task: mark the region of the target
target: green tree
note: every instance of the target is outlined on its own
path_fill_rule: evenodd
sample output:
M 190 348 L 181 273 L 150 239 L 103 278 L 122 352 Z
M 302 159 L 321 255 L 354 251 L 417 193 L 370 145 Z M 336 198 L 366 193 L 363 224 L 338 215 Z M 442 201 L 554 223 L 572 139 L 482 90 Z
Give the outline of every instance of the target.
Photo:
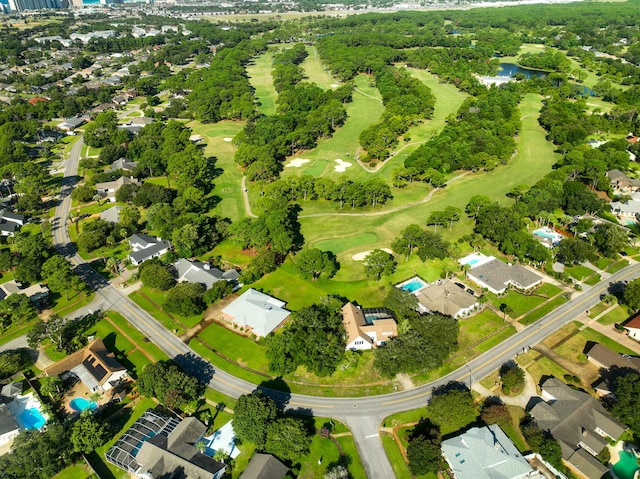
M 32 362 L 27 349 L 21 349 L 17 350 L 5 351 L 0 353 L 0 381 L 28 367 Z
M 71 425 L 69 439 L 74 451 L 84 454 L 88 454 L 104 444 L 109 437 L 107 425 L 92 415 L 87 415 L 81 417 Z
M 204 286 L 198 283 L 179 283 L 168 291 L 165 301 L 164 307 L 167 311 L 185 316 L 191 316 L 200 314 L 207 308 L 203 298 L 205 291 Z
M 623 302 L 633 310 L 636 311 L 640 310 L 640 278 L 631 281 L 625 286 L 623 294 Z
M 337 271 L 338 266 L 331 252 L 324 252 L 316 248 L 309 248 L 301 250 L 296 256 L 296 269 L 301 276 L 306 279 L 311 279 L 314 281 L 321 277 L 330 278 L 334 276 Z
M 205 385 L 196 378 L 186 373 L 172 361 L 160 361 L 156 363 L 146 364 L 138 376 L 137 385 L 140 393 L 148 397 L 154 397 L 169 408 L 179 407 L 189 402 L 200 398 L 204 391 Z
M 14 324 L 19 324 L 35 318 L 37 311 L 32 301 L 24 294 L 16 293 L 18 294 L 13 294 L 0 301 L 0 320 L 3 328 L 7 328 Z
M 214 304 L 214 303 L 227 296 L 233 291 L 233 284 L 227 281 L 221 280 L 213 284 L 211 288 L 205 291 L 203 298 L 204 302 L 208 305 Z
M 523 423 L 522 428 L 522 432 L 532 451 L 539 453 L 546 460 L 560 471 L 564 471 L 565 467 L 562 462 L 562 453 L 560 445 L 556 439 L 552 435 L 538 427 L 533 421 L 529 423 Z
M 375 249 L 366 256 L 364 262 L 366 275 L 372 277 L 379 281 L 382 275 L 389 275 L 393 273 L 397 265 L 392 254 L 379 249 Z
M 244 442 L 250 442 L 260 447 L 264 445 L 266 440 L 268 427 L 271 422 L 275 420 L 277 413 L 275 402 L 271 399 L 265 396 L 259 391 L 255 391 L 248 395 L 241 395 L 238 400 L 234 409 L 233 426 L 237 438 Z
M 442 428 L 449 430 L 456 430 L 461 429 L 475 421 L 478 415 L 478 411 L 470 391 L 455 383 L 446 386 L 434 392 L 427 408 L 429 417 Z
M 383 302 L 383 306 L 393 311 L 398 318 L 407 318 L 412 317 L 415 315 L 418 304 L 418 300 L 416 296 L 410 292 L 403 290 L 400 288 L 390 288 L 388 293 Z
M 266 435 L 265 450 L 283 460 L 295 461 L 309 453 L 310 448 L 311 438 L 302 420 L 289 417 L 276 419 L 268 425 Z
M 517 394 L 522 391 L 525 383 L 525 373 L 523 369 L 518 366 L 515 362 L 509 362 L 502 366 L 500 370 L 500 374 L 502 385 L 502 391 L 506 394 Z
M 628 426 L 637 434 L 640 430 L 640 418 L 638 414 L 638 407 L 640 407 L 640 375 L 634 371 L 629 373 L 620 375 L 615 379 L 615 401 L 611 411 L 619 420 Z
M 47 427 L 42 431 L 30 429 L 21 431 L 14 441 L 10 453 L 0 456 L 0 469 L 8 479 L 49 479 L 53 477 L 61 470 L 70 463 L 72 456 L 72 449 L 65 427 L 55 420 L 47 422 Z
M 63 383 L 61 379 L 57 376 L 46 376 L 41 379 L 40 384 L 40 389 L 42 393 L 48 396 L 52 399 L 56 400 L 60 397 L 63 391 Z
M 488 404 L 486 401 L 481 411 L 481 418 L 487 425 L 498 424 L 503 428 L 512 426 L 512 418 L 508 408 L 505 404 Z
M 92 200 L 97 193 L 96 189 L 92 186 L 85 184 L 78 186 L 74 188 L 71 194 L 73 200 L 81 202 L 88 202 Z
M 175 284 L 175 279 L 169 269 L 157 260 L 148 260 L 139 265 L 139 277 L 144 286 L 163 291 L 171 289 Z
M 409 439 L 409 443 L 407 447 L 407 458 L 409 462 L 409 468 L 414 475 L 421 475 L 431 473 L 436 473 L 443 468 L 443 462 L 441 448 L 442 438 L 439 429 L 429 421 L 423 419 L 415 427 Z
M 628 233 L 621 227 L 607 223 L 601 223 L 597 225 L 593 234 L 593 242 L 597 249 L 604 255 L 608 257 L 616 256 L 619 253 L 628 245 Z

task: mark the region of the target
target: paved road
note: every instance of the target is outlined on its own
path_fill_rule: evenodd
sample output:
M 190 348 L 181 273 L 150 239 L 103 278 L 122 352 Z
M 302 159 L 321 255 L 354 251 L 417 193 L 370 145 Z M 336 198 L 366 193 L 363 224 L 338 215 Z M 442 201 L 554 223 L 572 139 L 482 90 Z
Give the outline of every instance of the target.
M 581 293 L 574 293 L 574 298 L 542 319 L 519 332 L 506 341 L 450 374 L 431 383 L 409 390 L 378 396 L 358 398 L 330 398 L 281 393 L 269 390 L 264 390 L 288 409 L 312 413 L 317 416 L 334 417 L 347 423 L 351 429 L 369 479 L 389 479 L 394 475 L 378 434 L 378 429 L 383 418 L 391 414 L 425 406 L 433 388 L 454 381 L 472 382 L 485 376 L 497 369 L 506 361 L 513 358 L 526 347 L 532 346 L 599 302 L 600 296 L 608 291 L 609 285 L 640 277 L 640 264 L 635 263 L 610 276 L 607 280 Z M 65 176 L 61 190 L 61 201 L 56 210 L 53 227 L 54 245 L 75 264 L 78 272 L 96 292 L 96 298 L 88 308 L 117 311 L 124 315 L 130 322 L 171 357 L 207 381 L 215 389 L 232 397 L 251 392 L 255 385 L 234 377 L 224 371 L 216 370 L 152 317 L 94 271 L 75 251 L 69 241 L 66 219 L 70 209 L 70 192 L 78 180 L 77 170 L 82 144 L 82 138 L 73 146 L 65 168 Z

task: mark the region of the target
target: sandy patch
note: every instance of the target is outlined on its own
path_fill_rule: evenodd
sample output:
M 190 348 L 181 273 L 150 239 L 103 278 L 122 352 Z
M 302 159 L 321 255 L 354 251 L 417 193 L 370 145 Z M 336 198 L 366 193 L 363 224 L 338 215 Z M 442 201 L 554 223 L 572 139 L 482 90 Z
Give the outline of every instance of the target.
M 344 161 L 341 159 L 337 159 L 334 161 L 338 164 L 334 167 L 335 172 L 345 172 L 347 168 L 351 167 L 352 163 Z
M 357 261 L 362 261 L 373 251 L 371 250 L 367 250 L 369 251 L 365 251 L 358 253 L 357 253 L 352 256 L 352 260 Z M 390 254 L 393 254 L 392 250 L 388 248 L 379 248 L 384 251 L 385 251 Z
M 230 142 L 234 139 L 230 137 L 225 137 L 223 140 L 226 142 Z
M 310 161 L 309 159 L 305 159 L 297 158 L 292 160 L 287 164 L 283 166 L 285 167 L 292 167 L 299 168 Z
M 333 83 L 335 84 L 331 84 L 331 88 L 337 88 L 341 85 L 337 84 Z

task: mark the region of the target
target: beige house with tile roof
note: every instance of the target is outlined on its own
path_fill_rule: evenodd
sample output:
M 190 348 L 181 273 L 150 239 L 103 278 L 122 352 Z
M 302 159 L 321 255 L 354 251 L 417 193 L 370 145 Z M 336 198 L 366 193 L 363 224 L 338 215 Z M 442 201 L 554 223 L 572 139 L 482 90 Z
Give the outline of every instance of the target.
M 350 302 L 343 306 L 342 311 L 342 316 L 347 336 L 346 345 L 346 350 L 369 350 L 379 346 L 391 338 L 397 336 L 397 323 L 391 311 L 385 308 L 373 309 L 361 309 Z

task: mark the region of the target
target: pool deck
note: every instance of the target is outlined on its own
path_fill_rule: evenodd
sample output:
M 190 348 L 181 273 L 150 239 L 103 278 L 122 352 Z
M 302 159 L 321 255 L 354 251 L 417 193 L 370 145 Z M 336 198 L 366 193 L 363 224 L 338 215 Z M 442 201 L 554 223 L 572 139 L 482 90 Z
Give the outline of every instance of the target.
M 624 450 L 625 441 L 619 440 L 616 444 L 607 446 L 610 452 L 610 457 L 608 467 L 609 465 L 610 472 L 613 477 L 617 477 L 612 470 L 613 465 L 617 464 L 620 460 L 620 452 Z M 634 476 L 636 479 L 639 477 L 639 473 L 640 469 L 636 471 Z M 633 451 L 637 459 L 638 457 L 638 452 Z

